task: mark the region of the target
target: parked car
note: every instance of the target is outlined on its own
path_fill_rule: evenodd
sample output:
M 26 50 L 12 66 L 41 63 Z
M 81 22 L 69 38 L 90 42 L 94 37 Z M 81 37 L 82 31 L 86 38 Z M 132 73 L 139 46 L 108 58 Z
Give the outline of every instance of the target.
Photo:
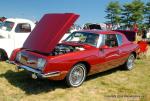
M 136 41 L 136 32 L 132 30 L 113 30 L 115 31 L 123 33 L 129 41 L 133 42 Z
M 9 18 L 7 19 L 1 24 L 0 29 L 0 60 L 7 60 L 10 56 L 13 50 L 17 48 L 22 47 L 23 44 L 26 39 L 35 26 L 35 25 L 32 21 L 25 19 L 13 18 Z
M 106 24 L 102 23 L 96 24 L 98 23 L 88 23 L 84 25 L 83 24 L 83 29 L 87 30 L 85 29 L 94 30 L 92 29 L 96 30 L 94 29 L 101 30 L 106 30 Z
M 116 31 L 89 30 L 76 31 L 69 35 L 62 43 L 57 44 L 61 38 L 74 22 L 79 16 L 79 15 L 71 13 L 67 13 L 63 14 L 46 14 L 40 21 L 35 28 L 31 33 L 25 42 L 22 48 L 17 49 L 13 51 L 12 55 L 11 55 L 9 63 L 17 64 L 17 69 L 23 69 L 28 71 L 32 74 L 32 78 L 47 78 L 53 80 L 61 80 L 65 79 L 68 85 L 74 87 L 80 86 L 83 83 L 87 76 L 93 74 L 104 71 L 123 65 L 125 69 L 129 70 L 133 69 L 134 61 L 137 55 L 138 45 L 127 40 L 124 34 Z
M 150 39 L 150 27 L 147 31 L 146 37 L 149 39 Z
M 147 35 L 146 33 L 147 37 L 146 35 L 148 42 L 150 42 L 150 27 L 147 31 Z

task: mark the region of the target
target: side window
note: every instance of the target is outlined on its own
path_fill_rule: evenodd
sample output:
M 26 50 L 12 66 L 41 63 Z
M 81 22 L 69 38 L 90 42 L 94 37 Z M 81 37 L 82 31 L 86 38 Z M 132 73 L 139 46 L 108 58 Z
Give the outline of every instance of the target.
M 18 33 L 24 33 L 31 32 L 31 28 L 30 24 L 26 23 L 19 23 L 16 27 L 15 32 Z
M 105 45 L 106 45 L 110 47 L 114 47 L 118 46 L 118 44 L 116 34 L 108 34 L 106 35 L 105 36 Z
M 119 34 L 117 34 L 118 45 L 120 45 L 118 46 L 122 45 L 123 41 L 122 36 Z

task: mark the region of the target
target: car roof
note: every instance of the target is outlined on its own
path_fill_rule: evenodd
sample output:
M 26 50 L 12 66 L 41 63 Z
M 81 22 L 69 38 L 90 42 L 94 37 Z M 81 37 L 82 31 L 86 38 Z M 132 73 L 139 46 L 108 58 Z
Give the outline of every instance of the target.
M 9 21 L 19 23 L 33 23 L 33 21 L 27 19 L 17 18 L 9 18 L 4 21 Z
M 81 30 L 76 32 L 86 32 L 90 33 L 103 34 L 123 34 L 121 33 L 116 31 L 108 30 L 98 30 L 95 29 L 91 30 Z
M 123 38 L 124 42 L 123 40 L 124 43 L 128 43 L 129 41 L 125 35 L 125 34 L 122 33 L 118 31 L 106 30 L 83 30 L 79 31 L 75 31 L 78 32 L 85 32 L 89 33 L 102 34 L 104 35 L 109 34 L 120 34 Z

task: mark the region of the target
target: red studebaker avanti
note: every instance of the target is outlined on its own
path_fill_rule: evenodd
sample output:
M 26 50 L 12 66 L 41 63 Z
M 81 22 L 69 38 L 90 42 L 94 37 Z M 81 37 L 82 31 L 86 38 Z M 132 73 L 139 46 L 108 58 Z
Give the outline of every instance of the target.
M 71 33 L 66 39 L 59 43 L 59 41 L 74 22 L 74 21 L 80 16 L 72 13 L 67 13 L 63 14 L 46 14 L 40 21 L 35 28 L 31 33 L 25 42 L 22 48 L 14 50 L 10 58 L 10 62 L 16 64 L 18 69 L 23 69 L 28 71 L 32 73 L 32 78 L 36 78 L 40 77 L 55 80 L 61 80 L 65 79 L 68 85 L 74 87 L 80 86 L 85 80 L 86 76 L 111 69 L 122 65 L 125 69 L 129 70 L 133 69 L 134 61 L 137 55 L 138 45 L 129 41 L 125 36 L 125 35 L 119 32 L 115 31 L 90 30 L 86 30 L 78 31 Z

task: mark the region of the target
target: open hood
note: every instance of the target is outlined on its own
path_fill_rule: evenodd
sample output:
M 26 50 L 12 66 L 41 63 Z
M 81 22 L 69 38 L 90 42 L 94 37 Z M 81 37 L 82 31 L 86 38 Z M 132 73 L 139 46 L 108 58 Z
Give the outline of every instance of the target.
M 44 53 L 48 53 L 52 51 L 58 43 L 63 36 L 69 29 L 72 25 L 77 19 L 80 16 L 72 13 L 65 13 L 63 14 L 47 14 L 43 16 L 43 17 L 36 26 L 24 43 L 23 48 L 26 48 L 30 50 L 37 51 Z

